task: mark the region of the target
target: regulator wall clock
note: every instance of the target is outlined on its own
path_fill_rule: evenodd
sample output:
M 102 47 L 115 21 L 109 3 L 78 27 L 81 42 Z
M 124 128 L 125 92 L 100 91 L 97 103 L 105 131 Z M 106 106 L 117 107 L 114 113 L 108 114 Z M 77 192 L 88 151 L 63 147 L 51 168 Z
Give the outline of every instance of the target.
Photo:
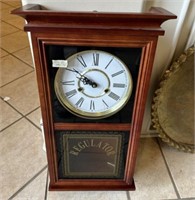
M 39 5 L 27 5 L 12 12 L 23 17 L 27 20 L 24 30 L 31 32 L 31 36 L 39 90 L 45 137 L 50 179 L 50 190 L 135 190 L 133 176 L 143 116 L 149 83 L 158 36 L 165 33 L 160 27 L 161 23 L 167 20 L 177 18 L 172 13 L 160 8 L 152 8 L 148 13 L 109 13 L 87 12 L 61 12 L 45 10 Z

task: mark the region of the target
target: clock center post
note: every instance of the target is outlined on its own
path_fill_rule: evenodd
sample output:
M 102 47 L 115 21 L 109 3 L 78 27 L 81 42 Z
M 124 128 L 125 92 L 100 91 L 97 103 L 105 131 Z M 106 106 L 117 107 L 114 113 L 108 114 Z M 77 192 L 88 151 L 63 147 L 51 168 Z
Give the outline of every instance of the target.
M 96 83 L 96 87 L 94 87 L 91 85 L 87 84 L 80 79 L 78 81 L 78 91 L 81 92 L 88 97 L 93 98 L 98 98 L 104 95 L 110 91 L 110 80 L 107 74 L 101 70 L 96 68 L 90 68 L 86 70 L 82 73 L 82 76 L 87 77 L 87 79 L 91 80 L 92 82 Z

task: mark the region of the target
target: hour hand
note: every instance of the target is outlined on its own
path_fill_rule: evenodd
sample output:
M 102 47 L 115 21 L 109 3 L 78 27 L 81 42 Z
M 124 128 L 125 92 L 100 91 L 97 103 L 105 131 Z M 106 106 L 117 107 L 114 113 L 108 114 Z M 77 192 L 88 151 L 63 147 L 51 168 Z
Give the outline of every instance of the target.
M 97 83 L 94 82 L 89 79 L 83 75 L 78 71 L 74 68 L 72 69 L 65 68 L 66 70 L 74 72 L 78 74 L 79 74 L 80 77 L 76 77 L 81 81 L 82 81 L 84 85 L 90 85 L 94 88 L 98 87 L 97 86 Z
M 94 88 L 98 87 L 97 86 L 97 84 L 86 77 L 82 75 L 79 79 L 79 80 L 83 82 L 84 85 L 90 85 Z

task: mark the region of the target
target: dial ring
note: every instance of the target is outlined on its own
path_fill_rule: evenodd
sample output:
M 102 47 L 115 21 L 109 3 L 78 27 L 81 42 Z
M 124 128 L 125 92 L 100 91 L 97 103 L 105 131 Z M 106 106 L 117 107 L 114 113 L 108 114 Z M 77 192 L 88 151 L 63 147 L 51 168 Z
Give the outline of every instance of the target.
M 87 91 L 86 93 L 84 88 L 81 92 L 85 95 L 91 98 L 97 98 L 102 96 L 105 95 L 107 89 L 108 91 L 110 87 L 110 80 L 106 73 L 101 70 L 95 68 L 93 69 L 89 69 L 83 72 L 82 75 L 86 76 L 90 74 L 88 73 L 95 72 L 96 72 L 94 76 L 100 74 L 100 76 L 98 76 L 102 79 L 105 79 L 104 83 L 105 81 L 106 83 L 105 82 L 106 87 L 104 86 L 101 90 L 100 88 L 98 94 L 95 95 L 93 94 L 98 92 L 94 90 L 97 90 L 99 87 L 99 85 L 97 85 L 97 88 L 92 89 L 95 91 L 91 94 L 88 94 Z M 78 83 L 78 87 L 81 88 L 83 87 L 83 85 L 81 81 L 79 79 Z

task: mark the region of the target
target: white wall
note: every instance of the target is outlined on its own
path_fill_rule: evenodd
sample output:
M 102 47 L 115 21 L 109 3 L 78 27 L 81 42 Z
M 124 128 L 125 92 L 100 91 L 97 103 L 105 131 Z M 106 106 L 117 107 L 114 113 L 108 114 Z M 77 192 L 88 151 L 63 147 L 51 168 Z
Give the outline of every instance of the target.
M 142 136 L 150 136 L 155 135 L 155 131 L 150 130 L 151 120 L 151 103 L 153 96 L 155 90 L 158 84 L 159 79 L 163 73 L 170 64 L 173 58 L 178 57 L 184 50 L 186 48 L 193 44 L 195 39 L 195 25 L 193 25 L 195 18 L 195 0 L 130 0 L 95 0 L 97 1 L 89 0 L 61 0 L 57 1 L 45 0 L 22 0 L 23 5 L 30 3 L 36 4 L 40 4 L 45 7 L 49 9 L 57 10 L 86 11 L 93 11 L 122 12 L 134 12 L 147 11 L 151 6 L 155 6 L 164 8 L 168 10 L 178 16 L 178 18 L 174 20 L 170 20 L 162 24 L 162 28 L 165 29 L 165 35 L 159 38 L 157 50 L 155 58 L 152 76 L 151 80 L 149 93 L 145 112 L 144 121 L 142 129 Z
M 94 0 L 60 0 L 56 1 L 52 0 L 22 0 L 23 4 L 24 5 L 28 3 L 38 4 L 42 5 L 48 9 L 59 10 L 68 11 L 66 10 L 73 11 L 94 11 L 94 10 L 98 11 L 117 12 L 129 12 L 140 11 L 142 10 L 143 2 L 145 0 Z

